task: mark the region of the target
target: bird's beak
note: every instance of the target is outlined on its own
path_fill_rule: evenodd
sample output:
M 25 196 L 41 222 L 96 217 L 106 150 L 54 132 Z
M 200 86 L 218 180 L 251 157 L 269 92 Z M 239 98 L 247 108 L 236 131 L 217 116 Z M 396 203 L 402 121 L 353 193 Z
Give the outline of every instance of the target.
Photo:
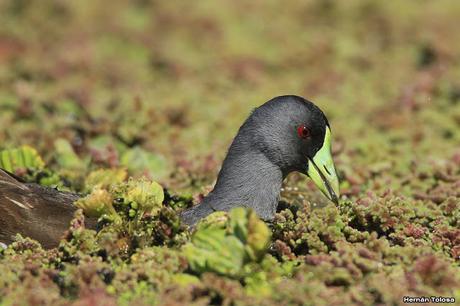
M 339 184 L 337 175 L 335 169 L 334 164 L 331 153 L 331 132 L 329 127 L 326 127 L 326 131 L 324 140 L 323 145 L 313 158 L 309 158 L 308 165 L 308 175 L 327 198 L 336 204 L 338 204 L 340 195 L 339 190 Z

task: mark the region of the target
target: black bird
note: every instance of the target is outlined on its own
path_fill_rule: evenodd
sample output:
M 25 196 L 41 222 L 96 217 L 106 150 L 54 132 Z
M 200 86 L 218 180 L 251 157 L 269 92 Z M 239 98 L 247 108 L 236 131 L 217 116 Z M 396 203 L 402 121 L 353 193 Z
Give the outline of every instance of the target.
M 204 217 L 215 211 L 227 211 L 234 207 L 241 206 L 253 208 L 262 219 L 269 220 L 273 218 L 277 207 L 282 180 L 291 172 L 297 171 L 308 175 L 329 200 L 338 203 L 339 190 L 337 178 L 331 154 L 331 132 L 327 119 L 321 110 L 311 102 L 297 96 L 290 95 L 277 97 L 256 108 L 240 128 L 238 133 L 230 147 L 219 174 L 213 191 L 198 205 L 183 212 L 181 218 L 186 224 L 193 225 Z M 22 182 L 17 177 L 0 169 L 0 243 L 10 243 L 14 234 L 18 233 L 38 240 L 45 248 L 57 247 L 60 238 L 67 229 L 76 209 L 72 203 L 80 197 L 76 194 L 61 192 L 56 190 Z M 94 229 L 95 219 L 89 219 L 89 227 Z
M 193 225 L 202 218 L 215 211 L 227 211 L 236 206 L 252 207 L 262 219 L 269 220 L 273 218 L 278 204 L 280 189 L 284 178 L 291 172 L 296 171 L 308 175 L 328 199 L 337 204 L 339 195 L 339 184 L 331 154 L 331 131 L 327 118 L 320 109 L 311 102 L 301 97 L 291 95 L 276 97 L 255 109 L 249 117 L 240 128 L 230 147 L 219 174 L 214 188 L 200 204 L 187 210 L 182 213 L 182 220 L 189 225 Z

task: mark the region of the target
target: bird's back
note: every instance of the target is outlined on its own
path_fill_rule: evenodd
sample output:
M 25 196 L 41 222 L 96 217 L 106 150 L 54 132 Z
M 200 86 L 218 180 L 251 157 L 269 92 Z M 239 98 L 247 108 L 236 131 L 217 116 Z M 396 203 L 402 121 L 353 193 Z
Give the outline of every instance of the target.
M 43 187 L 39 185 L 23 183 L 6 171 L 0 169 L 0 241 L 7 244 L 11 242 L 14 235 L 18 233 L 40 241 L 45 248 L 49 248 L 57 246 L 60 239 L 68 227 L 76 209 L 73 202 L 79 198 L 78 194 L 57 191 L 56 189 Z

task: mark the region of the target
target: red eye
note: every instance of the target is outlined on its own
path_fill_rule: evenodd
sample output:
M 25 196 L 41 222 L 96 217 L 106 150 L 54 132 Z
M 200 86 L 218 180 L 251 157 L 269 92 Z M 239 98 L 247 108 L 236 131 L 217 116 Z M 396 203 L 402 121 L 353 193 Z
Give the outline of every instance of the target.
M 304 125 L 300 125 L 297 130 L 298 134 L 299 137 L 303 139 L 309 138 L 311 136 L 311 132 L 309 128 Z

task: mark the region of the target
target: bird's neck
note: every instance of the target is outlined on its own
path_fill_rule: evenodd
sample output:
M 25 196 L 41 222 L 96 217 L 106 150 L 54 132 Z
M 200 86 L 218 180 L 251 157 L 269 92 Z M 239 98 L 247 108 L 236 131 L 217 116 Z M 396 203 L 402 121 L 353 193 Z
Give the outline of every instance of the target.
M 234 207 L 241 206 L 253 208 L 262 219 L 269 220 L 273 218 L 275 213 L 279 198 L 279 194 L 283 179 L 283 174 L 280 168 L 269 161 L 269 160 L 263 153 L 251 150 L 249 143 L 247 146 L 238 146 L 232 145 L 224 161 L 215 186 L 212 192 L 205 198 L 204 202 L 209 205 L 215 210 L 222 210 L 227 211 Z

